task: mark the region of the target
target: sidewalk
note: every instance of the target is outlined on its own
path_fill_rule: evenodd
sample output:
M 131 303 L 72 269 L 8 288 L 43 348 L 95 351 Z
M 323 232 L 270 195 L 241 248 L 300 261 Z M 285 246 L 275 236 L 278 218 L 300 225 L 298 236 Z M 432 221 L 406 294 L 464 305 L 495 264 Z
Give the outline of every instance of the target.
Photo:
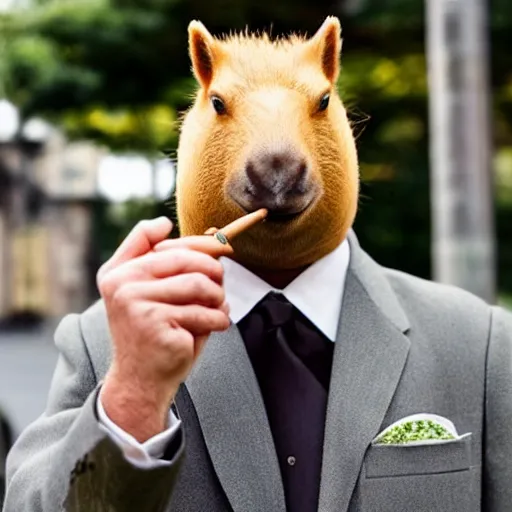
M 44 411 L 48 391 L 57 357 L 57 352 L 53 344 L 52 338 L 55 326 L 51 324 L 47 324 L 36 329 L 26 330 L 0 330 L 0 407 L 8 419 L 14 431 L 15 437 Z

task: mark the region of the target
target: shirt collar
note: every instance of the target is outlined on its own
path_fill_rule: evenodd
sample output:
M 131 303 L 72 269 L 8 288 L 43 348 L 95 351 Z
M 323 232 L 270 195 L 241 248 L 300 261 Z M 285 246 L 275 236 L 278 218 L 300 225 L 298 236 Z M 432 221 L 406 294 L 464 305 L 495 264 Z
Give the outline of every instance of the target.
M 262 298 L 272 291 L 281 293 L 299 310 L 322 332 L 332 341 L 336 340 L 337 331 L 346 277 L 350 256 L 349 242 L 345 239 L 336 249 L 311 265 L 286 287 L 282 290 L 277 290 L 248 270 L 234 261 L 223 256 L 220 260 L 224 269 L 224 286 L 226 293 L 226 299 L 230 307 L 230 318 L 233 323 L 237 323 L 249 313 Z

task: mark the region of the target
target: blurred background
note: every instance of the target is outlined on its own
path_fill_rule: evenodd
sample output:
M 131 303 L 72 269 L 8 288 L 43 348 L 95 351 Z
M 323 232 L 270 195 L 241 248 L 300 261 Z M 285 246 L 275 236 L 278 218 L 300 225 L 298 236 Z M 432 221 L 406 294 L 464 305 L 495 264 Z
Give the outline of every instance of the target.
M 187 25 L 191 19 L 199 19 L 215 34 L 243 28 L 270 29 L 274 35 L 295 31 L 312 34 L 330 13 L 341 17 L 344 41 L 339 90 L 348 109 L 358 143 L 361 164 L 362 194 L 355 230 L 364 248 L 380 263 L 418 276 L 463 286 L 490 302 L 512 307 L 512 19 L 510 0 L 275 0 L 0 0 L 0 416 L 0 480 L 3 469 L 2 455 L 18 432 L 42 412 L 56 357 L 51 340 L 56 321 L 69 312 L 80 312 L 96 299 L 95 272 L 138 220 L 163 214 L 174 218 L 174 177 L 179 115 L 189 106 L 195 88 L 187 52 Z

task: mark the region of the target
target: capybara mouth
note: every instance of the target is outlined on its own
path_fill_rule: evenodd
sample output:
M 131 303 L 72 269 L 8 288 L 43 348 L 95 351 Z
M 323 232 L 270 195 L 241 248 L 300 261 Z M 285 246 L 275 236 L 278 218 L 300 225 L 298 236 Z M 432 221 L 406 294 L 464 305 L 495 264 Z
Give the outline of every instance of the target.
M 275 211 L 269 210 L 266 220 L 267 222 L 271 222 L 284 223 L 289 222 L 293 220 L 302 214 L 303 210 L 299 212 L 291 213 L 284 213 L 279 211 Z
M 267 205 L 255 206 L 244 205 L 235 198 L 231 197 L 234 203 L 245 213 L 251 213 L 261 208 L 267 208 L 268 212 L 267 216 L 264 222 L 281 223 L 286 223 L 295 220 L 306 212 L 314 202 L 314 197 L 300 209 L 284 208 L 273 208 Z

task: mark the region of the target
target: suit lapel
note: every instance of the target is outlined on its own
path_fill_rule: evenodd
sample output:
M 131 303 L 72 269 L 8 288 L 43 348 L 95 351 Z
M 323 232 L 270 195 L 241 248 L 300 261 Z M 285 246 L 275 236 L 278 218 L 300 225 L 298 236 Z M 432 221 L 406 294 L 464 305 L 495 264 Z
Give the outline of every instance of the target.
M 403 334 L 408 328 L 408 321 L 381 268 L 360 249 L 352 233 L 349 237 L 351 249 L 351 261 L 347 277 L 342 310 L 334 356 L 326 423 L 319 510 L 323 512 L 338 512 L 347 510 L 359 474 L 366 449 L 378 432 L 399 381 L 409 351 L 409 339 Z
M 185 384 L 191 396 L 199 419 L 206 444 L 215 470 L 234 512 L 261 511 L 285 512 L 284 494 L 277 457 L 263 402 L 255 375 L 237 327 L 233 325 L 226 332 L 212 334 Z

